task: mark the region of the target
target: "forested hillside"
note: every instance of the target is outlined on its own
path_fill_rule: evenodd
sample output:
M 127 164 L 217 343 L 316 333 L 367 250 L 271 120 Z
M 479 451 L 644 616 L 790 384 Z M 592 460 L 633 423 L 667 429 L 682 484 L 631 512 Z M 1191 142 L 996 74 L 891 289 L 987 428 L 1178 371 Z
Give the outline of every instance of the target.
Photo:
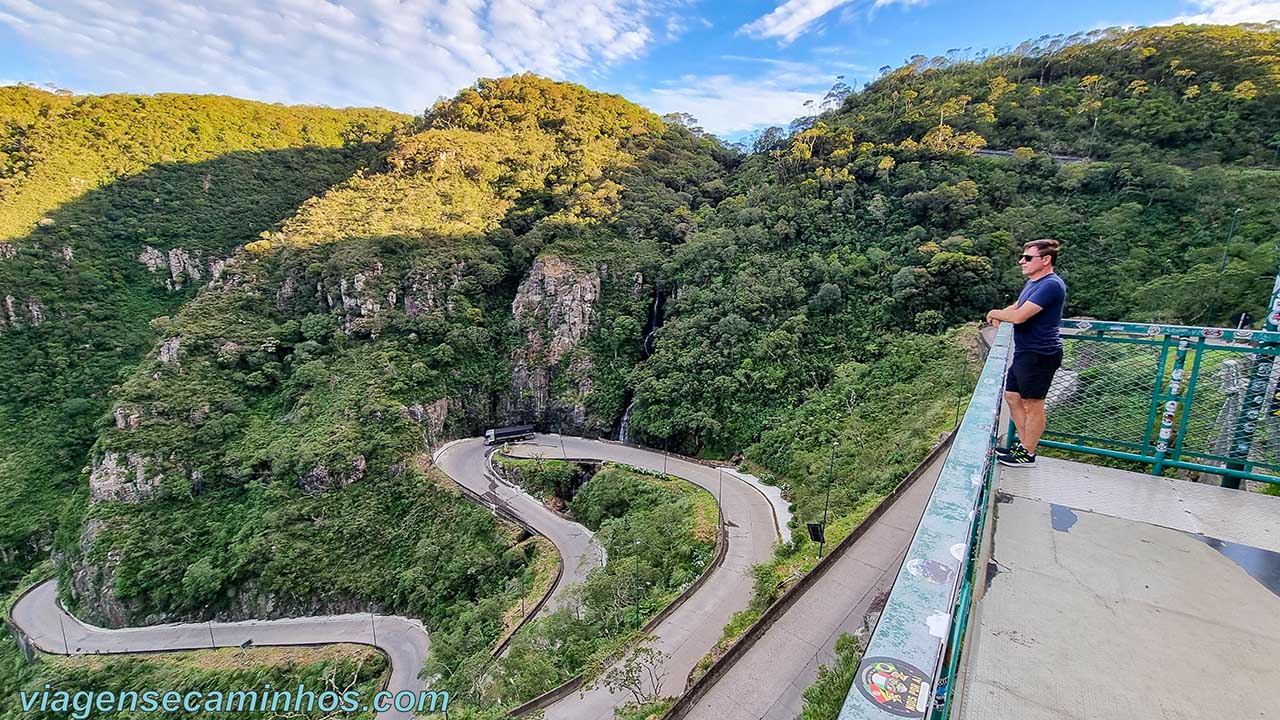
M 165 94 L 150 96 L 123 95 L 77 96 L 51 93 L 25 86 L 0 86 L 0 197 L 5 211 L 0 216 L 0 241 L 11 241 L 29 232 L 48 211 L 95 188 L 159 164 L 192 163 L 219 158 L 232 151 L 267 151 L 308 146 L 333 148 L 380 140 L 404 116 L 378 109 L 338 109 L 274 105 L 224 97 Z
M 801 523 L 819 517 L 834 442 L 832 509 L 841 528 L 894 487 L 957 416 L 977 363 L 971 322 L 1011 301 L 1023 281 L 1015 261 L 1023 242 L 1046 236 L 1063 241 L 1059 270 L 1070 286 L 1069 315 L 1223 324 L 1242 310 L 1261 318 L 1279 258 L 1280 31 L 1264 27 L 1173 27 L 1052 39 L 975 60 L 916 58 L 846 98 L 836 110 L 761 134 L 747 153 L 616 97 L 529 75 L 482 81 L 411 120 L 376 111 L 282 108 L 217 98 L 66 98 L 24 89 L 1 90 L 0 207 L 5 208 L 0 261 L 0 335 L 0 421 L 0 530 L 6 583 L 46 548 L 59 511 L 57 552 L 69 597 L 85 616 L 109 624 L 376 607 L 421 616 L 440 635 L 444 666 L 484 661 L 509 603 L 532 582 L 532 547 L 451 489 L 424 454 L 447 439 L 522 420 L 545 429 L 617 437 L 626 417 L 630 440 L 704 457 L 735 458 L 786 490 Z M 760 605 L 810 561 L 815 548 L 799 535 L 760 576 Z M 521 687 L 541 686 L 571 671 L 550 667 Z
M 108 410 L 106 392 L 155 342 L 152 320 L 174 312 L 223 267 L 235 249 L 282 221 L 304 200 L 343 180 L 375 155 L 378 142 L 406 117 L 380 110 L 285 107 L 225 98 L 176 95 L 83 97 L 49 93 L 26 86 L 0 88 L 0 347 L 0 549 L 0 588 L 7 595 L 17 579 L 51 549 L 60 513 L 66 512 L 64 526 L 74 538 L 88 491 L 83 469 L 100 420 Z M 5 643 L 0 661 L 14 669 L 20 661 L 11 643 Z M 0 687 L 9 698 L 19 674 L 9 674 Z
M 834 433 L 848 439 L 837 456 L 838 475 L 851 478 L 850 497 L 894 481 L 874 478 L 906 438 L 885 434 L 880 389 L 904 376 L 912 387 L 938 387 L 906 369 L 885 375 L 863 365 L 870 360 L 943 372 L 935 342 L 904 352 L 899 332 L 932 333 L 1010 302 L 1022 281 L 1015 260 L 1023 241 L 1051 236 L 1064 242 L 1059 270 L 1070 286 L 1069 314 L 1221 324 L 1243 309 L 1261 318 L 1278 260 L 1280 173 L 1258 166 L 1263 143 L 1277 133 L 1280 31 L 1181 26 L 1102 35 L 1094 42 L 969 62 L 913 62 L 845 99 L 842 108 L 802 122 L 789 137 L 777 130 L 764 133 L 728 183 L 728 196 L 690 232 L 665 267 L 676 292 L 653 355 L 637 369 L 634 427 L 648 442 L 725 453 L 738 449 L 777 473 L 798 479 L 821 477 L 826 455 L 819 438 Z M 1204 95 L 1178 93 L 1177 109 L 1166 111 L 1179 69 L 1204 77 Z M 1087 153 L 1093 141 L 1106 162 L 1054 162 L 1045 151 Z M 1163 132 L 1169 123 L 1194 118 L 1205 126 L 1175 143 Z M 1018 148 L 1010 158 L 974 156 L 971 151 L 989 145 Z M 1232 215 L 1239 208 L 1239 223 L 1227 255 L 1222 254 Z M 1153 89 L 1135 94 L 1114 92 L 1141 79 Z M 1101 85 L 1100 106 L 1080 104 Z
M 376 141 L 404 118 L 386 111 L 283 107 L 226 98 L 172 95 L 68 97 L 25 87 L 0 87 L 0 301 L 0 384 L 5 387 L 0 402 L 0 512 L 0 582 L 6 587 L 39 554 L 48 550 L 59 504 L 84 483 L 79 474 L 106 406 L 105 395 L 120 370 L 136 363 L 155 340 L 150 320 L 173 311 L 221 268 L 236 248 L 275 225 L 309 197 L 342 180 L 373 155 Z
M 157 348 L 111 391 L 111 408 L 89 458 L 90 503 L 63 542 L 65 583 L 82 614 L 111 625 L 190 617 L 249 617 L 346 611 L 371 602 L 382 610 L 419 616 L 438 637 L 437 661 L 449 668 L 472 656 L 483 662 L 507 611 L 530 581 L 531 547 L 413 458 L 452 436 L 472 435 L 501 417 L 522 414 L 605 433 L 622 412 L 628 373 L 641 356 L 641 332 L 653 295 L 651 274 L 681 217 L 711 202 L 703 189 L 723 173 L 730 153 L 623 100 L 530 76 L 483 82 L 393 134 L 376 163 L 301 205 L 283 225 L 250 243 L 181 311 L 152 323 L 161 335 Z
M 1223 163 L 1276 166 L 1280 145 L 1280 108 L 1274 100 L 1280 73 L 1275 26 L 1178 26 L 1122 31 L 1115 28 L 1025 42 L 1011 52 L 964 62 L 954 57 L 913 57 L 903 68 L 882 68 L 882 78 L 860 93 L 849 96 L 833 124 L 857 129 L 861 139 L 894 143 L 910 138 L 928 145 L 957 148 L 987 146 L 1010 149 L 1025 146 L 1039 151 L 1105 159 L 1148 159 L 1195 166 Z

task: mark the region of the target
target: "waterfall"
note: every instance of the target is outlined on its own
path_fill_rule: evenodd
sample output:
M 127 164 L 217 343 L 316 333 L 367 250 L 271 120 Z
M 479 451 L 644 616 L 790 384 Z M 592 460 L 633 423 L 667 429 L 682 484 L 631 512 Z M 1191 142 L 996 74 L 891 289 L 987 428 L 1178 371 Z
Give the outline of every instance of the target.
M 650 310 L 642 343 L 642 358 L 648 358 L 653 352 L 653 345 L 656 332 L 662 323 L 664 296 L 655 289 L 653 304 Z
M 665 297 L 655 286 L 653 300 L 644 329 L 641 351 L 642 360 L 649 358 L 653 352 L 656 332 L 662 323 Z M 620 422 L 618 438 L 623 443 L 631 442 L 630 418 L 636 403 L 634 396 L 634 390 L 628 388 L 624 400 L 627 404 Z
M 628 405 L 625 410 L 621 420 L 619 434 L 619 440 L 623 443 L 628 443 L 630 439 L 630 417 L 636 403 L 633 399 Z
M 645 358 L 652 354 L 653 347 L 652 343 L 654 334 L 657 330 L 659 321 L 658 317 L 659 307 L 660 293 L 655 292 L 653 305 L 650 311 L 647 325 L 649 328 L 642 341 L 642 353 Z

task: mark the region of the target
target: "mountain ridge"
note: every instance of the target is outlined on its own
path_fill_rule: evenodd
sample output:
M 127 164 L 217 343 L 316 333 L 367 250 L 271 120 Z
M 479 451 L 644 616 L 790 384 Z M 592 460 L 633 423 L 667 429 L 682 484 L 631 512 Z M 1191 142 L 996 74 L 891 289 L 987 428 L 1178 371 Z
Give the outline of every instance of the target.
M 313 191 L 236 239 L 220 272 L 195 292 L 190 269 L 212 277 L 211 255 L 176 255 L 136 228 L 141 206 L 170 198 L 134 180 L 139 197 L 109 195 L 99 212 L 119 214 L 122 252 L 103 253 L 144 273 L 146 247 L 158 273 L 145 293 L 155 309 L 131 346 L 152 349 L 118 365 L 87 406 L 50 409 L 50 416 L 78 410 L 78 448 L 65 459 L 88 467 L 40 502 L 46 520 L 63 501 L 57 549 L 80 610 L 114 622 L 201 617 L 211 607 L 257 609 L 263 603 L 375 597 L 389 608 L 426 614 L 421 598 L 438 599 L 429 623 L 492 632 L 504 596 L 494 588 L 524 572 L 526 562 L 487 521 L 446 498 L 404 458 L 492 425 L 531 420 L 549 429 L 610 436 L 627 412 L 633 437 L 651 446 L 740 461 L 785 488 L 801 522 L 819 517 L 830 462 L 832 510 L 838 518 L 893 489 L 953 418 L 972 381 L 971 349 L 958 326 L 1009 300 L 1022 279 L 1012 261 L 1024 241 L 1050 235 L 1064 240 L 1061 272 L 1072 287 L 1070 312 L 1113 318 L 1219 323 L 1243 309 L 1259 317 L 1275 266 L 1280 175 L 1268 167 L 1268 138 L 1280 130 L 1275 29 L 1172 28 L 1100 35 L 1089 43 L 964 63 L 910 62 L 820 116 L 757 138 L 749 155 L 614 96 L 529 75 L 483 80 L 386 135 L 344 148 Z M 412 532 L 460 526 L 450 547 L 399 552 L 370 523 L 405 521 Z M 45 245 L 45 273 L 67 283 L 82 254 L 59 260 L 64 222 L 33 230 Z M 0 331 L 14 358 L 26 358 L 29 340 L 68 321 L 45 301 L 47 321 Z M 815 549 L 801 537 L 760 573 L 783 582 Z M 154 535 L 158 528 L 185 536 L 195 527 L 210 540 L 173 548 Z M 476 578 L 454 574 L 454 553 L 478 557 Z M 267 547 L 313 571 L 306 579 L 267 557 Z M 1008 159 L 974 156 L 990 139 L 1012 148 Z M 368 546 L 332 529 L 334 521 L 367 529 Z M 1222 228 L 1236 207 L 1247 208 L 1229 247 Z M 1057 164 L 1047 150 L 1094 155 L 1087 163 Z M 761 604 L 779 591 L 771 579 L 758 584 Z M 482 650 L 460 642 L 450 663 Z

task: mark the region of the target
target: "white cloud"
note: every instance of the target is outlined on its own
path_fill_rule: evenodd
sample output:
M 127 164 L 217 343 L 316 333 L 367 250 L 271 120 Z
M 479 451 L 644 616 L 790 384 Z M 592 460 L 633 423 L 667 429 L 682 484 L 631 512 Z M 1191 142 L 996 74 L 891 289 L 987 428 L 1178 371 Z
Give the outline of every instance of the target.
M 739 31 L 758 38 L 766 38 L 777 37 L 787 44 L 806 32 L 825 15 L 831 11 L 854 0 L 788 0 L 769 13 L 741 27 Z
M 671 0 L 431 0 L 261 0 L 252 4 L 238 0 L 59 0 L 0 0 L 0 21 L 52 55 L 73 59 L 78 74 L 114 91 L 152 92 L 163 91 L 213 92 L 280 102 L 303 102 L 336 105 L 377 105 L 419 113 L 440 95 L 450 95 L 480 77 L 531 71 L 555 77 L 569 77 L 640 56 L 660 37 L 672 33 Z
M 1179 16 L 1158 24 L 1188 23 L 1207 24 L 1233 24 L 1251 22 L 1264 22 L 1280 19 L 1280 1 L 1274 0 L 1193 0 L 1190 4 L 1200 11 L 1196 13 Z
M 802 35 L 815 29 L 820 20 L 833 10 L 855 2 L 866 7 L 869 12 L 882 7 L 893 5 L 916 6 L 926 4 L 927 0 L 848 0 L 787 0 L 769 13 L 739 28 L 740 32 L 759 38 L 779 38 L 782 43 L 790 43 Z
M 810 65 L 782 61 L 782 69 L 762 76 L 747 78 L 728 75 L 686 76 L 673 83 L 640 93 L 635 100 L 659 113 L 684 112 L 693 115 L 706 130 L 721 136 L 732 135 L 772 125 L 786 126 L 792 119 L 817 112 L 805 107 L 806 102 L 820 103 L 831 83 L 814 83 L 814 77 L 826 77 L 818 69 Z M 769 58 L 738 58 L 769 63 Z

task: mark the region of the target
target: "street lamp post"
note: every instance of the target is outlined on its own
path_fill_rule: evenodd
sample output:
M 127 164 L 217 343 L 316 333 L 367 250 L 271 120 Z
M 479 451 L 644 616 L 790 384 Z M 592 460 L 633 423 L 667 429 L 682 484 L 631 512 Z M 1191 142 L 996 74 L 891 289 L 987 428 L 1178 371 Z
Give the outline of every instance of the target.
M 59 603 L 57 616 L 63 641 L 64 641 L 64 654 L 71 655 L 69 648 L 69 645 L 65 631 L 65 627 L 63 623 L 61 607 Z
M 1223 272 L 1227 263 L 1229 247 L 1231 241 L 1238 222 L 1238 216 L 1245 210 L 1242 208 L 1236 208 L 1232 214 L 1232 219 L 1229 228 L 1229 232 L 1225 242 L 1224 249 L 1220 264 L 1219 273 Z
M 1244 208 L 1236 208 L 1232 214 L 1229 229 L 1220 263 L 1219 272 L 1216 283 L 1214 303 L 1213 309 L 1215 314 L 1217 313 L 1221 304 L 1222 284 L 1222 278 L 1228 259 L 1230 243 L 1237 227 L 1239 214 L 1243 212 Z
M 834 461 L 838 440 L 833 440 L 832 445 L 832 449 L 829 464 L 826 494 L 822 524 L 823 532 L 818 555 L 819 560 L 822 558 L 825 545 L 825 532 L 828 516 L 830 494 L 832 482 Z

